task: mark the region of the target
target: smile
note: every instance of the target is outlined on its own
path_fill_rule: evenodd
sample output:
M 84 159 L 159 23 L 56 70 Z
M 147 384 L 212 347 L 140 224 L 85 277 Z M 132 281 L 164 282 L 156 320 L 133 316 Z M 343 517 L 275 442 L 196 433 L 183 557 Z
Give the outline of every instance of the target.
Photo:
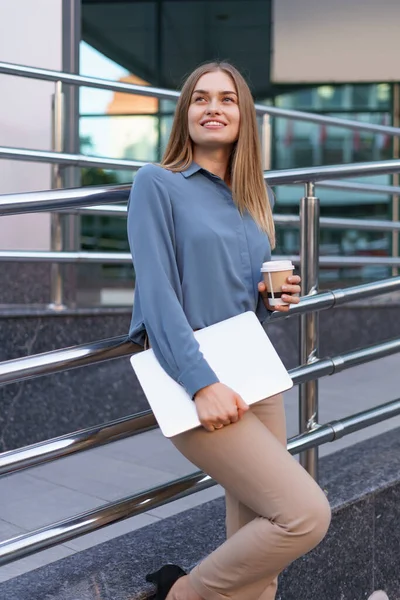
M 201 125 L 204 127 L 213 129 L 216 128 L 221 128 L 225 127 L 225 124 L 218 121 L 210 120 L 211 121 L 207 121 Z

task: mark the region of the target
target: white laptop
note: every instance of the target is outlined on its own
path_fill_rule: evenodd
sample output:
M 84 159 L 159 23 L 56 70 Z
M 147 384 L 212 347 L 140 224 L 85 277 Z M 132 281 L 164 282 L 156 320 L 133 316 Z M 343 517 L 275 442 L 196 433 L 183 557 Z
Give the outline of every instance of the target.
M 242 314 L 205 328 L 194 333 L 204 357 L 221 381 L 242 396 L 246 403 L 250 405 L 266 398 L 290 389 L 294 385 L 292 380 L 254 312 L 246 312 Z M 197 415 L 195 404 L 183 387 L 170 377 L 159 364 L 152 349 L 131 356 L 130 360 L 135 373 L 164 436 L 171 437 L 201 425 Z

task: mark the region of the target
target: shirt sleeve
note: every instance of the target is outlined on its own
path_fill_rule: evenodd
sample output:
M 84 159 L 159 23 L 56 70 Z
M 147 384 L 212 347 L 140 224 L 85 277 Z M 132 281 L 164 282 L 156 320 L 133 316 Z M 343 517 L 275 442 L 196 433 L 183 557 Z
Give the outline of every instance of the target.
M 172 206 L 165 184 L 153 165 L 149 165 L 139 170 L 131 191 L 128 208 L 128 237 L 136 275 L 135 295 L 139 294 L 144 324 L 151 345 L 156 357 L 166 372 L 176 381 L 183 386 L 192 398 L 199 389 L 220 381 L 203 356 L 183 309 L 182 292 L 175 251 L 175 235 Z

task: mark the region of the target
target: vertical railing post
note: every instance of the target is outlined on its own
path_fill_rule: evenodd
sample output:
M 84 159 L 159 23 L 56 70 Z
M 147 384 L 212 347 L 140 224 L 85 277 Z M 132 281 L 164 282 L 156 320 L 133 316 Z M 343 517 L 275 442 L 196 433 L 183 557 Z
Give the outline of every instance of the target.
M 300 209 L 300 254 L 301 264 L 300 271 L 302 279 L 302 295 L 313 295 L 318 293 L 319 258 L 319 223 L 320 211 L 319 200 L 314 194 L 314 183 L 307 183 L 305 195 L 301 200 Z M 312 430 L 318 426 L 318 379 L 299 385 L 299 427 L 300 433 Z M 300 320 L 300 364 L 311 363 L 317 359 L 319 337 L 318 332 L 318 312 L 301 315 Z M 300 453 L 300 462 L 314 479 L 318 480 L 318 447 Z
M 399 127 L 400 123 L 400 83 L 393 83 L 393 115 L 392 126 Z M 392 218 L 393 222 L 398 223 L 400 219 L 400 202 L 399 195 L 397 194 L 392 196 Z M 399 258 L 399 233 L 396 231 L 392 231 L 392 258 Z M 400 140 L 398 136 L 393 137 L 393 159 L 398 159 L 400 156 Z M 392 177 L 392 186 L 398 186 L 400 179 L 398 173 L 394 173 Z M 392 267 L 392 276 L 397 277 L 399 274 L 399 267 Z
M 271 130 L 270 115 L 266 114 L 262 116 L 261 134 L 262 156 L 263 171 L 267 171 L 271 169 Z
M 56 152 L 62 152 L 64 148 L 64 100 L 62 90 L 62 82 L 58 80 L 55 84 L 55 92 L 52 99 L 52 149 Z M 54 310 L 60 310 L 64 309 L 62 266 L 58 263 L 51 264 L 50 279 L 50 307 Z M 62 217 L 59 213 L 53 212 L 51 215 L 51 250 L 61 252 L 64 248 Z M 52 166 L 52 176 L 51 181 L 52 189 L 58 189 L 62 188 L 62 180 L 60 167 L 57 163 Z
M 82 38 L 82 0 L 62 0 L 62 23 L 63 27 L 62 44 L 62 69 L 64 73 L 79 74 L 80 43 Z M 76 86 L 63 84 L 64 104 L 64 134 L 63 151 L 72 154 L 80 154 L 79 121 L 79 102 L 80 88 Z M 81 248 L 81 217 L 77 214 L 71 213 L 62 215 L 63 241 L 63 251 L 79 252 Z M 79 264 L 61 265 L 64 285 L 64 294 L 63 303 L 72 309 L 77 303 L 77 293 Z M 81 184 L 81 168 L 73 165 L 63 168 L 63 188 L 79 188 Z

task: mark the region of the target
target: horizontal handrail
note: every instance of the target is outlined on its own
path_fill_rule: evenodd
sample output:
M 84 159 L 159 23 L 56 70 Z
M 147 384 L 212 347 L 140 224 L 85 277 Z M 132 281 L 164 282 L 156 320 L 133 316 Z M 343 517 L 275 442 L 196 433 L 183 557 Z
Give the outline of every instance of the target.
M 117 216 L 126 217 L 127 213 L 127 205 L 122 206 L 120 205 L 112 206 L 114 205 L 96 205 L 88 207 L 79 207 L 72 210 L 59 208 L 56 212 L 64 213 L 66 212 L 81 215 L 88 215 L 111 216 Z
M 72 210 L 82 206 L 99 205 L 113 203 L 127 202 L 132 185 L 119 185 L 99 186 L 83 188 L 77 188 L 20 193 L 0 195 L 0 215 L 11 215 L 54 210 Z
M 327 358 L 317 359 L 311 363 L 297 367 L 289 371 L 294 384 L 296 385 L 317 379 L 326 376 L 335 374 L 347 369 L 396 354 L 400 352 L 400 338 L 396 338 L 382 343 L 359 349 L 349 352 L 345 354 Z
M 50 210 L 71 209 L 85 206 L 124 202 L 128 200 L 131 185 L 123 185 L 99 186 L 93 187 L 43 191 L 0 195 L 0 215 L 7 215 Z M 379 162 L 357 163 L 309 168 L 273 171 L 264 174 L 265 180 L 271 185 L 288 185 L 315 182 L 323 182 L 319 184 L 330 188 L 334 183 L 326 179 L 333 178 L 359 177 L 365 175 L 389 174 L 400 171 L 400 160 L 392 160 Z M 357 185 L 360 191 L 368 191 L 366 185 L 372 191 L 395 194 L 400 192 L 400 188 L 389 186 L 378 186 L 366 184 L 339 182 L 338 186 L 344 189 L 354 190 Z M 129 168 L 137 169 L 146 163 L 135 161 L 118 161 L 129 164 Z M 94 157 L 84 157 L 90 159 L 99 160 Z M 55 155 L 56 153 L 42 153 Z M 31 155 L 36 151 L 30 151 Z
M 357 267 L 380 266 L 385 266 L 400 267 L 400 257 L 387 257 L 365 256 L 321 256 L 319 259 L 319 264 L 320 268 L 337 267 Z M 296 265 L 300 265 L 300 256 L 293 256 L 292 258 Z M 275 259 L 287 259 L 283 256 Z
M 0 363 L 0 385 L 20 381 L 64 371 L 126 356 L 129 356 L 144 349 L 130 341 L 127 336 L 123 335 L 71 347 L 6 361 Z
M 137 170 L 146 164 L 145 162 L 132 160 L 105 158 L 77 154 L 63 153 L 51 151 L 35 150 L 0 146 L 0 158 L 12 160 L 18 160 L 26 162 L 36 162 L 50 164 L 56 164 L 60 166 L 91 167 L 108 169 L 113 170 Z
M 269 172 L 264 175 L 265 180 L 271 185 L 280 185 L 297 184 L 322 181 L 324 180 L 377 175 L 390 174 L 396 173 L 400 171 L 400 160 L 379 161 L 360 163 L 352 163 L 341 165 L 335 165 L 274 171 Z
M 318 182 L 318 187 L 359 193 L 376 194 L 400 195 L 400 186 L 379 185 L 360 183 L 333 181 L 326 180 Z M 75 208 L 73 212 L 77 214 L 89 214 L 107 216 L 126 216 L 127 206 L 99 205 L 97 206 L 89 206 Z M 366 220 L 367 223 L 376 224 L 372 225 L 372 229 L 383 230 L 392 229 L 393 221 L 370 220 Z M 362 220 L 350 219 L 333 219 L 338 227 L 345 227 L 348 221 L 348 227 L 354 227 L 356 222 Z M 325 222 L 332 221 L 331 219 L 320 218 L 320 226 L 323 227 Z M 68 211 L 68 209 L 59 208 L 54 210 L 62 212 Z M 280 215 L 274 215 L 275 222 L 280 218 Z M 395 223 L 393 228 L 397 228 L 398 223 Z M 334 227 L 334 224 L 329 224 L 328 227 Z M 378 225 L 383 225 L 382 229 Z M 363 225 L 362 229 L 367 229 Z
M 157 423 L 151 409 L 140 413 L 96 426 L 90 427 L 71 433 L 14 450 L 0 453 L 0 476 L 31 468 L 51 461 L 127 438 L 157 428 Z
M 143 412 L 116 420 L 100 425 L 88 428 L 14 450 L 8 451 L 0 454 L 0 476 L 9 474 L 49 462 L 77 453 L 130 437 L 156 428 L 157 424 L 151 410 Z M 295 385 L 314 379 L 334 374 L 360 364 L 391 355 L 400 351 L 400 339 L 396 339 L 331 358 L 319 359 L 310 365 L 303 365 L 289 371 Z M 345 300 L 344 296 L 336 300 L 330 291 L 331 298 L 327 296 L 324 308 L 330 308 L 333 302 L 343 303 Z M 284 313 L 276 312 L 273 316 L 278 317 Z
M 339 229 L 354 229 L 372 231 L 386 231 L 390 232 L 395 231 L 400 231 L 400 222 L 375 219 L 356 219 L 328 217 L 320 217 L 320 228 Z M 117 216 L 126 217 L 127 207 L 125 206 L 99 205 L 101 206 L 83 207 L 73 211 L 82 215 L 88 214 L 106 216 Z M 276 225 L 291 227 L 298 227 L 300 223 L 300 219 L 299 215 L 289 215 L 275 214 L 273 217 Z M 65 212 L 61 208 L 59 212 Z
M 346 218 L 320 217 L 320 228 L 337 229 L 354 229 L 372 231 L 400 231 L 400 222 L 374 219 L 354 219 Z M 290 227 L 298 227 L 300 223 L 300 219 L 299 215 L 288 215 L 274 214 L 274 220 L 275 224 Z M 106 213 L 110 215 L 115 213 Z
M 366 183 L 357 182 L 337 181 L 324 180 L 318 182 L 318 188 L 322 187 L 326 188 L 359 193 L 359 192 L 377 194 L 400 195 L 400 187 L 387 185 Z
M 132 259 L 131 254 L 127 252 L 96 252 L 92 251 L 88 252 L 84 251 L 78 252 L 32 251 L 16 251 L 0 250 L 0 261 L 7 262 L 44 262 L 78 264 L 132 264 Z M 320 267 L 351 267 L 374 266 L 390 266 L 395 267 L 400 266 L 400 257 L 380 256 L 320 256 L 319 261 Z M 296 265 L 300 265 L 300 257 L 296 255 L 284 256 L 276 255 L 274 258 L 278 260 L 290 259 Z M 397 229 L 396 225 L 393 230 Z
M 50 317 L 56 319 L 62 319 L 67 316 L 80 317 L 93 316 L 93 307 L 88 306 L 82 307 L 66 307 L 55 311 L 53 304 L 45 303 L 32 303 L 28 304 L 6 303 L 0 303 L 0 319 L 15 318 L 29 318 Z M 131 305 L 125 303 L 120 305 L 102 305 L 96 307 L 96 316 L 107 316 L 128 315 L 132 309 Z
M 47 526 L 32 532 L 20 535 L 0 543 L 0 566 L 22 558 L 96 530 L 161 506 L 169 502 L 183 498 L 216 485 L 215 481 L 209 476 L 200 471 L 191 474 L 145 491 L 80 514 L 73 517 Z M 400 400 L 397 399 L 369 410 L 357 413 L 343 419 L 334 421 L 320 426 L 314 430 L 288 440 L 288 449 L 291 454 L 296 454 L 306 449 L 319 446 L 396 416 L 400 414 Z
M 272 117 L 283 118 L 292 120 L 308 122 L 321 125 L 325 125 L 344 128 L 352 130 L 365 131 L 378 134 L 386 134 L 390 136 L 396 136 L 400 135 L 400 129 L 395 127 L 371 124 L 364 123 L 360 121 L 322 115 L 315 113 L 299 111 L 255 104 L 256 111 L 261 114 L 267 114 Z M 331 112 L 335 112 L 333 109 Z
M 325 443 L 335 441 L 362 429 L 376 424 L 400 414 L 400 398 L 349 416 L 339 420 L 335 420 L 326 424 L 320 425 L 315 429 L 309 432 L 292 437 L 288 442 L 287 449 L 292 454 L 298 453 L 313 447 L 317 441 L 318 446 Z
M 175 100 L 179 98 L 180 92 L 161 88 L 119 82 L 39 68 L 0 62 L 0 74 L 5 74 L 25 77 L 39 80 L 56 82 L 60 81 L 66 84 L 112 91 L 127 93 L 164 99 Z M 390 126 L 369 124 L 354 120 L 344 119 L 300 111 L 279 108 L 261 104 L 255 104 L 256 112 L 261 115 L 266 114 L 276 117 L 340 127 L 352 130 L 368 131 L 378 134 L 386 134 L 392 136 L 400 136 L 400 128 Z
M 0 363 L 0 386 L 18 382 L 37 377 L 51 374 L 108 360 L 131 355 L 142 350 L 142 347 L 131 342 L 126 335 L 105 339 L 64 349 L 55 350 L 36 355 L 8 360 Z M 283 318 L 287 318 L 308 312 L 328 309 L 345 303 L 381 295 L 400 290 L 400 276 L 379 281 L 304 297 L 298 305 L 292 306 L 288 314 L 277 312 L 272 313 L 267 323 Z
M 125 93 L 146 96 L 155 97 L 160 99 L 177 100 L 181 94 L 177 91 L 169 90 L 161 88 L 134 84 L 115 81 L 92 77 L 73 74 L 63 72 L 40 68 L 14 64 L 0 61 L 0 74 L 5 74 L 19 76 L 38 80 L 55 82 L 60 81 L 67 84 L 72 85 Z
M 18 261 L 33 262 L 73 263 L 77 264 L 81 263 L 90 264 L 100 263 L 101 264 L 132 264 L 132 255 L 127 252 L 88 252 L 84 251 L 76 252 L 31 251 L 0 251 L 0 261 L 9 262 Z

